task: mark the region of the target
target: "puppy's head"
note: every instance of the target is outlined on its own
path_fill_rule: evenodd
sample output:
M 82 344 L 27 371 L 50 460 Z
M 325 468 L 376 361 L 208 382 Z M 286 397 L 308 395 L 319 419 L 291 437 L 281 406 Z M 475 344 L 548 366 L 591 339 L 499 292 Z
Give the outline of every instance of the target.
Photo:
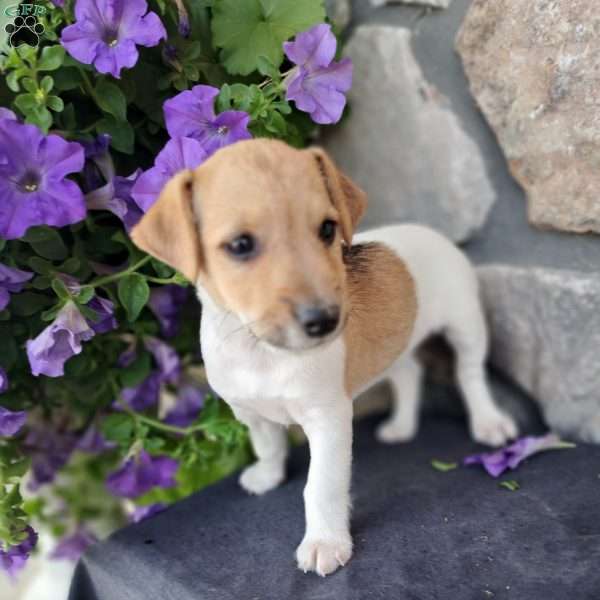
M 353 232 L 366 207 L 366 195 L 338 169 L 322 149 L 296 150 L 279 141 L 261 139 L 242 142 L 221 150 L 194 171 L 183 171 L 169 181 L 157 201 L 132 231 L 132 238 L 140 248 L 177 269 L 193 282 L 202 286 L 217 305 L 237 315 L 255 336 L 274 346 L 291 349 L 311 348 L 331 339 L 342 329 L 346 316 L 346 273 L 343 260 L 343 244 L 350 245 Z

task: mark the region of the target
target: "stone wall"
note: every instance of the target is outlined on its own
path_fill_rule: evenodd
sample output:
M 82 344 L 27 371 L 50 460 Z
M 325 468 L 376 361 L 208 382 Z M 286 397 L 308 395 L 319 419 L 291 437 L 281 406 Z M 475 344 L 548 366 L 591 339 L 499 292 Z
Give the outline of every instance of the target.
M 535 398 L 549 426 L 570 437 L 600 442 L 600 262 L 600 17 L 596 0 L 420 0 L 409 5 L 399 0 L 354 0 L 346 53 L 353 58 L 356 76 L 348 119 L 321 140 L 341 165 L 369 192 L 371 204 L 365 226 L 394 221 L 421 221 L 442 230 L 463 246 L 477 264 L 492 337 L 491 364 Z

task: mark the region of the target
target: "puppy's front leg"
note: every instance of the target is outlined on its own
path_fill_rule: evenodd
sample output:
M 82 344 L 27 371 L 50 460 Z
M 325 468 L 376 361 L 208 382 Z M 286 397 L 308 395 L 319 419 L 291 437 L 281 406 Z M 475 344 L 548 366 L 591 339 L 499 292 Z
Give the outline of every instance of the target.
M 351 464 L 352 456 L 352 402 L 348 399 L 343 399 L 338 405 L 315 409 L 300 423 L 308 438 L 311 458 L 307 483 L 304 492 L 306 523 L 306 533 L 296 553 L 299 568 L 306 572 L 315 571 L 322 576 L 332 573 L 350 559 L 352 552 L 352 541 L 349 530 Z
M 285 474 L 285 465 L 288 449 L 288 443 L 285 428 L 281 425 L 272 422 L 251 411 L 237 408 L 233 410 L 237 419 L 247 425 L 254 451 L 258 460 L 252 465 L 244 469 L 239 480 L 241 486 L 250 493 L 260 495 L 275 488 L 283 481 Z

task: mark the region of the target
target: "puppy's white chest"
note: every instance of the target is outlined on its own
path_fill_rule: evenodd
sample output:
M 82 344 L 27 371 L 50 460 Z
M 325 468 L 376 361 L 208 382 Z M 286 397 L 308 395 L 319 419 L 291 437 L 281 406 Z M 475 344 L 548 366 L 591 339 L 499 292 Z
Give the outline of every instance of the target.
M 286 425 L 300 422 L 304 413 L 325 397 L 343 396 L 343 345 L 336 340 L 326 348 L 308 353 L 295 353 L 267 348 L 242 326 L 237 319 L 220 318 L 206 310 L 202 315 L 201 344 L 209 385 L 234 409 L 238 408 L 253 411 L 270 420 Z

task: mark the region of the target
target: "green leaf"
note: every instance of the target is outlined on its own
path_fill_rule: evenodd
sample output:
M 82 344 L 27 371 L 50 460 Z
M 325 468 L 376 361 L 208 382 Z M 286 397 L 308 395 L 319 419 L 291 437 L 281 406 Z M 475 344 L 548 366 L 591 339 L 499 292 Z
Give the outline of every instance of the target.
M 53 71 L 59 68 L 63 64 L 65 57 L 65 51 L 63 47 L 60 45 L 49 46 L 45 47 L 42 52 L 37 64 L 37 69 L 41 71 Z
M 134 147 L 134 130 L 128 122 L 121 122 L 112 117 L 111 115 L 99 121 L 96 127 L 97 133 L 108 133 L 111 137 L 111 145 L 117 150 L 126 154 L 132 154 Z
M 238 0 L 217 0 L 213 9 L 212 27 L 214 44 L 222 49 L 222 61 L 229 73 L 247 75 L 258 68 L 260 56 L 264 56 L 278 69 L 283 59 L 282 44 L 296 34 L 308 29 L 312 26 L 325 20 L 325 12 L 321 0 L 246 0 L 242 3 Z
M 86 304 L 94 297 L 95 293 L 94 288 L 90 287 L 83 287 L 80 292 L 76 297 L 77 304 Z
M 24 115 L 28 116 L 30 112 L 36 109 L 39 105 L 38 101 L 34 93 L 26 93 L 18 95 L 15 99 L 14 104 Z
M 58 90 L 65 91 L 73 90 L 79 86 L 81 82 L 81 76 L 79 71 L 75 68 L 63 68 L 54 74 L 55 85 Z
M 33 292 L 26 291 L 16 295 L 12 295 L 11 310 L 15 315 L 27 317 L 42 311 L 44 309 L 53 304 L 53 299 L 46 295 Z
M 51 287 L 51 279 L 47 276 L 41 275 L 34 278 L 31 282 L 32 288 L 39 290 L 45 290 Z
M 143 352 L 129 365 L 119 371 L 119 381 L 123 387 L 133 387 L 138 385 L 150 374 L 151 368 L 151 360 L 150 356 L 147 352 Z
M 48 97 L 46 100 L 46 105 L 52 110 L 56 112 L 62 112 L 64 108 L 64 104 L 61 98 L 53 95 Z
M 57 277 L 52 280 L 51 286 L 58 298 L 62 300 L 71 300 L 71 295 L 63 280 Z
M 433 459 L 431 462 L 431 466 L 438 471 L 445 472 L 456 469 L 458 465 L 456 462 L 444 462 L 439 460 Z
M 101 430 L 104 436 L 109 440 L 125 445 L 130 441 L 134 430 L 134 423 L 131 416 L 124 414 L 111 414 L 101 423 Z
M 158 260 L 153 258 L 151 261 L 152 266 L 158 277 L 163 278 L 169 278 L 174 274 L 174 270 L 170 267 L 164 263 Z
M 43 275 L 47 275 L 53 271 L 54 267 L 51 262 L 36 256 L 32 256 L 27 261 L 27 265 L 35 272 Z
M 68 256 L 68 250 L 63 241 L 59 233 L 55 230 L 49 227 L 35 227 L 29 229 L 23 239 L 25 242 L 29 243 L 37 254 L 45 258 L 52 260 L 65 260 Z
M 47 94 L 52 90 L 54 86 L 54 82 L 53 78 L 49 75 L 47 75 L 42 78 L 40 85 L 41 89 Z
M 516 491 L 520 488 L 520 484 L 515 480 L 506 480 L 499 483 L 498 486 L 506 489 L 510 491 Z
M 279 70 L 267 56 L 261 55 L 257 58 L 257 68 L 261 75 L 268 77 L 274 80 L 280 79 L 280 74 Z
M 105 112 L 113 116 L 119 121 L 126 122 L 127 114 L 127 103 L 125 95 L 118 86 L 103 78 L 99 80 L 95 89 L 97 101 L 100 108 Z
M 52 124 L 53 119 L 51 114 L 48 109 L 44 106 L 38 106 L 29 112 L 26 117 L 26 123 L 37 125 L 44 133 L 48 133 L 48 131 Z
M 221 89 L 216 101 L 216 109 L 218 113 L 223 112 L 231 108 L 231 86 L 228 84 L 224 84 Z
M 135 321 L 146 304 L 149 298 L 150 292 L 148 284 L 145 278 L 136 272 L 121 279 L 118 286 L 118 296 L 120 301 L 127 312 L 129 321 Z
M 33 78 L 29 77 L 24 77 L 21 82 L 22 85 L 26 91 L 32 93 L 30 94 L 34 94 L 37 92 L 38 88 L 36 81 Z
M 24 69 L 20 69 L 9 72 L 5 80 L 8 88 L 12 91 L 16 93 L 20 91 L 19 79 L 23 74 Z

